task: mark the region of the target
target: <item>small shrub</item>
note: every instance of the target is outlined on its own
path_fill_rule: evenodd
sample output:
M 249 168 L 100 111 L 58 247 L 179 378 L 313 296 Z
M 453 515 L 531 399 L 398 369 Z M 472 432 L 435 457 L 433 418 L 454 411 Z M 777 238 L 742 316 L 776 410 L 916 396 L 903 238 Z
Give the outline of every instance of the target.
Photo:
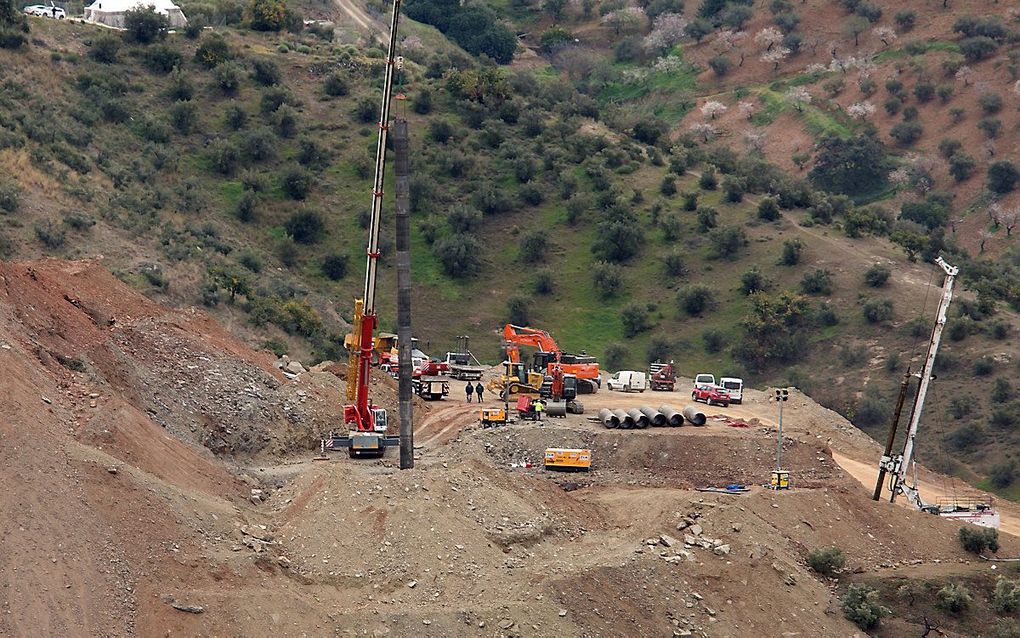
M 708 286 L 701 284 L 691 284 L 680 289 L 677 294 L 677 303 L 680 310 L 684 313 L 691 316 L 699 316 L 711 308 L 714 303 L 714 294 Z
M 810 568 L 816 572 L 828 576 L 842 569 L 845 565 L 846 561 L 842 551 L 834 545 L 813 550 L 808 554 L 807 561 Z
M 142 44 L 148 44 L 165 37 L 167 30 L 170 26 L 168 17 L 155 11 L 153 7 L 149 6 L 145 7 L 137 6 L 126 11 L 124 16 L 125 40 Z
M 241 196 L 236 207 L 235 214 L 239 221 L 246 223 L 252 222 L 256 220 L 257 216 L 256 206 L 258 202 L 258 197 L 254 192 L 246 191 Z
M 671 359 L 676 347 L 676 343 L 672 340 L 664 335 L 654 335 L 649 341 L 646 353 L 647 362 L 664 361 Z
M 999 547 L 998 537 L 998 533 L 996 529 L 992 528 L 979 527 L 971 525 L 963 525 L 958 532 L 958 538 L 963 548 L 967 551 L 976 554 L 980 554 L 986 550 L 993 552 L 997 552 Z
M 348 271 L 350 256 L 345 253 L 334 253 L 328 255 L 323 258 L 321 266 L 321 270 L 326 277 L 333 281 L 338 281 L 346 277 Z
M 554 289 L 554 280 L 552 272 L 548 269 L 542 269 L 537 271 L 533 285 L 534 292 L 537 294 L 546 295 L 552 293 Z
M 239 68 L 233 63 L 227 63 L 219 66 L 215 71 L 216 84 L 225 95 L 235 95 L 240 87 L 241 78 Z
M 0 177 L 0 210 L 9 213 L 15 212 L 19 208 L 21 197 L 21 189 L 17 183 L 4 177 Z
M 48 221 L 37 223 L 34 227 L 35 237 L 46 247 L 54 250 L 62 248 L 66 239 L 66 235 L 65 231 L 58 227 L 54 226 L 52 222 Z
M 998 614 L 1010 614 L 1020 608 L 1020 581 L 1001 577 L 997 580 L 993 596 L 993 607 Z
M 216 34 L 204 39 L 196 50 L 194 58 L 195 62 L 207 69 L 212 69 L 232 58 L 232 54 L 228 45 L 222 37 Z
M 772 283 L 765 274 L 760 271 L 757 266 L 741 275 L 741 285 L 740 289 L 743 295 L 749 295 L 758 292 L 766 292 L 772 288 Z
M 864 280 L 867 285 L 874 288 L 878 288 L 884 286 L 887 282 L 891 274 L 890 268 L 882 264 L 874 264 L 864 273 Z
M 973 371 L 976 376 L 984 377 L 990 375 L 995 369 L 995 363 L 990 357 L 980 357 L 974 362 Z
M 971 592 L 965 585 L 956 583 L 950 583 L 939 590 L 936 595 L 935 607 L 952 614 L 960 614 L 968 609 L 973 599 Z
M 708 237 L 710 246 L 709 257 L 719 259 L 732 259 L 736 258 L 738 251 L 748 243 L 747 236 L 743 229 L 735 226 L 727 226 L 711 230 Z
M 98 62 L 105 64 L 113 64 L 117 62 L 118 53 L 121 46 L 121 40 L 113 35 L 101 35 L 93 40 L 88 52 L 89 57 Z
M 989 165 L 988 172 L 988 189 L 999 194 L 1005 194 L 1013 191 L 1020 180 L 1020 171 L 1014 163 L 1008 160 L 1000 160 Z
M 592 269 L 593 283 L 596 291 L 602 299 L 613 297 L 619 290 L 622 285 L 622 267 L 606 262 L 596 262 Z
M 609 343 L 606 347 L 602 360 L 606 369 L 611 370 L 616 370 L 622 367 L 629 352 L 629 349 L 618 343 Z
M 263 86 L 273 86 L 279 84 L 281 79 L 281 74 L 278 66 L 272 59 L 266 58 L 255 58 L 252 62 L 251 78 L 257 83 Z
M 993 486 L 1000 489 L 1006 489 L 1015 482 L 1016 476 L 1016 464 L 1011 461 L 993 465 L 989 471 L 989 479 Z
M 839 322 L 839 318 L 831 304 L 827 302 L 821 302 L 815 316 L 815 320 L 818 325 L 824 327 L 829 327 L 837 325 Z
M 1001 111 L 1003 104 L 1003 97 L 997 93 L 989 92 L 985 92 L 980 95 L 978 99 L 978 104 L 986 115 L 992 115 Z
M 534 230 L 522 236 L 520 243 L 520 258 L 522 262 L 529 263 L 539 261 L 544 261 L 546 253 L 549 247 L 547 234 L 541 230 Z
M 719 330 L 710 329 L 703 332 L 702 339 L 705 351 L 710 354 L 714 354 L 720 352 L 723 347 L 725 339 L 723 334 Z
M 832 295 L 832 277 L 830 271 L 823 269 L 815 269 L 815 270 L 805 273 L 800 284 L 801 289 L 804 294 L 813 295 Z
M 763 198 L 760 202 L 757 208 L 757 214 L 758 218 L 767 221 L 775 221 L 779 219 L 781 214 L 779 207 L 775 199 L 771 198 Z
M 912 120 L 907 122 L 900 122 L 893 126 L 890 132 L 890 136 L 902 146 L 907 146 L 911 145 L 919 139 L 923 132 L 923 128 L 920 123 Z
M 866 585 L 854 583 L 850 585 L 840 601 L 843 612 L 846 618 L 865 631 L 872 629 L 878 625 L 882 617 L 889 615 L 890 611 L 879 604 L 879 594 L 877 590 Z
M 473 276 L 479 272 L 482 266 L 481 257 L 483 250 L 481 243 L 472 235 L 467 233 L 453 233 L 437 239 L 433 245 L 433 252 L 440 261 L 446 274 L 454 278 L 461 279 Z
M 624 330 L 625 337 L 630 338 L 648 330 L 651 328 L 647 308 L 644 304 L 634 303 L 630 303 L 623 307 L 620 314 Z
M 874 299 L 866 301 L 862 307 L 862 312 L 865 319 L 870 323 L 878 323 L 890 319 L 893 311 L 893 303 L 891 299 Z
M 311 177 L 306 171 L 299 169 L 293 169 L 284 174 L 281 183 L 282 190 L 290 198 L 296 200 L 303 200 L 307 198 L 311 188 Z
M 507 301 L 507 316 L 511 324 L 520 325 L 528 325 L 530 322 L 530 312 L 529 301 L 526 297 L 520 296 L 512 296 Z
M 320 241 L 325 232 L 325 225 L 324 218 L 319 213 L 312 211 L 300 211 L 295 213 L 285 222 L 284 227 L 288 235 L 296 242 L 302 244 L 313 244 Z
M 797 265 L 800 261 L 804 246 L 803 242 L 797 238 L 784 241 L 782 254 L 780 264 L 790 266 Z
M 714 208 L 708 206 L 699 208 L 697 212 L 698 225 L 700 232 L 705 232 L 715 228 L 718 224 L 717 220 L 718 214 Z
M 666 197 L 671 197 L 677 193 L 676 180 L 672 175 L 666 175 L 663 179 L 660 185 L 660 193 Z
M 674 249 L 663 256 L 663 265 L 665 274 L 669 277 L 676 278 L 683 276 L 685 272 L 685 262 L 683 252 L 678 249 Z
M 708 166 L 702 173 L 699 179 L 699 186 L 702 190 L 713 191 L 718 188 L 718 178 L 714 168 Z
M 339 73 L 334 73 L 327 76 L 323 84 L 323 91 L 327 96 L 336 97 L 340 97 L 348 95 L 349 91 L 349 86 L 346 77 Z

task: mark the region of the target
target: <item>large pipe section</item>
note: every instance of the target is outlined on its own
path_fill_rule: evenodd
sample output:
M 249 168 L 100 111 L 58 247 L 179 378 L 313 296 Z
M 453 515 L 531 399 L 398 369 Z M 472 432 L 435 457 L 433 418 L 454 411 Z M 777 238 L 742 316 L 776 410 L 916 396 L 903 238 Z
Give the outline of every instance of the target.
M 599 419 L 607 428 L 614 429 L 620 427 L 620 419 L 610 410 L 606 408 L 601 408 L 598 414 Z
M 659 411 L 667 420 L 669 425 L 673 427 L 681 427 L 684 423 L 684 415 L 668 405 L 663 405 L 659 407 Z
M 683 417 L 694 426 L 704 426 L 707 421 L 706 415 L 704 413 L 698 406 L 692 405 L 688 405 L 683 410 Z
M 653 409 L 647 406 L 643 406 L 639 408 L 640 413 L 646 417 L 652 426 L 657 427 L 663 427 L 669 425 L 669 422 L 666 416 L 659 411 Z
M 632 417 L 623 410 L 614 410 L 613 413 L 619 420 L 621 428 L 626 429 L 631 429 L 635 427 L 635 421 L 633 417 Z
M 409 142 L 407 122 L 403 118 L 393 121 L 393 141 L 395 153 L 395 209 L 396 233 L 398 344 L 399 395 L 400 437 L 400 469 L 414 468 L 412 410 L 412 371 L 411 352 L 412 348 L 410 259 L 409 180 L 410 175 L 408 146 Z
M 629 409 L 625 412 L 634 420 L 635 427 L 641 429 L 647 428 L 651 423 L 650 419 L 637 409 Z
M 544 408 L 549 417 L 566 417 L 567 411 L 567 403 L 564 401 L 549 401 Z

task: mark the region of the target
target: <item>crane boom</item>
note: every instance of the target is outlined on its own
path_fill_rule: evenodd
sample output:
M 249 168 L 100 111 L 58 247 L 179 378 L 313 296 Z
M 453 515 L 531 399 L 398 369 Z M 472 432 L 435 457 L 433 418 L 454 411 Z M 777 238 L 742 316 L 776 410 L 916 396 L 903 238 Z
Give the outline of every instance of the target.
M 366 269 L 363 296 L 355 301 L 351 334 L 346 341 L 350 351 L 347 380 L 347 399 L 353 402 L 344 406 L 344 420 L 352 434 L 342 441 L 353 451 L 360 450 L 381 454 L 385 446 L 393 444 L 390 437 L 385 437 L 387 419 L 385 410 L 372 405 L 369 395 L 372 363 L 378 319 L 376 304 L 376 293 L 380 230 L 384 190 L 386 150 L 389 129 L 392 92 L 397 63 L 396 55 L 398 26 L 401 0 L 393 0 L 381 106 L 378 127 L 378 135 L 366 257 Z

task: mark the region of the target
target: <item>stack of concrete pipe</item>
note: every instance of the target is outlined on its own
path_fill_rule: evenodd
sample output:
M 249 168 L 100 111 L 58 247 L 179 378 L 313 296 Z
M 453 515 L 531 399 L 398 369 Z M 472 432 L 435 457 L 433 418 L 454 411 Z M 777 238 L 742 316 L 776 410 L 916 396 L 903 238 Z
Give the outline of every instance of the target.
M 686 422 L 696 426 L 704 426 L 707 420 L 705 414 L 696 406 L 688 406 L 681 412 L 668 405 L 663 405 L 656 409 L 646 406 L 637 409 L 619 410 L 601 409 L 598 414 L 598 419 L 609 429 L 643 429 L 649 426 L 658 427 L 680 427 Z

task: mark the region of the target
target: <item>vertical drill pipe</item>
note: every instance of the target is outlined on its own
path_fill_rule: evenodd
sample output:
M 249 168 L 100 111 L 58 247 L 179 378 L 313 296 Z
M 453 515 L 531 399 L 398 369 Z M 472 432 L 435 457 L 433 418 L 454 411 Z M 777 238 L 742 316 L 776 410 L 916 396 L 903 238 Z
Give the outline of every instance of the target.
M 395 206 L 397 285 L 398 353 L 399 386 L 400 446 L 400 469 L 413 469 L 412 374 L 411 352 L 412 348 L 410 258 L 409 183 L 408 129 L 406 120 L 398 119 L 393 122 L 393 141 L 395 156 Z
M 892 452 L 897 432 L 902 410 L 905 400 L 910 378 L 910 372 L 909 367 L 904 375 L 901 383 L 900 390 L 893 416 L 885 449 L 884 456 L 889 457 Z M 880 467 L 875 489 L 873 496 L 873 500 L 878 501 L 881 497 L 881 492 L 887 471 L 885 467 Z

